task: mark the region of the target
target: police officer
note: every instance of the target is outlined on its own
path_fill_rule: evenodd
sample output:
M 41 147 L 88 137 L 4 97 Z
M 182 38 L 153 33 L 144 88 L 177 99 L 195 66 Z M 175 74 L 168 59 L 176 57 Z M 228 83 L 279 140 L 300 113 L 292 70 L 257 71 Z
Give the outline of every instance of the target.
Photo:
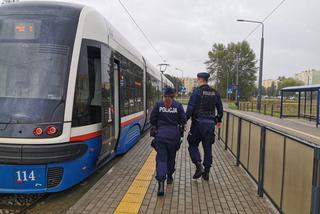
M 214 131 L 216 125 L 220 129 L 223 112 L 223 107 L 221 99 L 219 93 L 212 88 L 207 84 L 209 76 L 209 74 L 204 72 L 197 74 L 197 82 L 199 86 L 194 90 L 192 95 L 189 101 L 186 113 L 187 117 L 187 121 L 191 117 L 192 119 L 192 123 L 190 131 L 187 138 L 189 145 L 189 153 L 193 163 L 196 165 L 196 171 L 192 178 L 197 179 L 202 176 L 204 180 L 209 181 L 209 174 L 212 163 L 212 146 L 214 142 L 215 138 Z M 204 156 L 203 167 L 200 153 L 198 147 L 200 142 L 202 142 L 204 152 Z M 217 109 L 217 115 L 215 110 L 215 109 Z
M 175 170 L 175 164 L 176 152 L 180 145 L 181 128 L 180 127 L 185 125 L 186 121 L 186 116 L 182 104 L 174 100 L 175 92 L 176 91 L 172 88 L 169 87 L 165 89 L 163 100 L 156 103 L 151 113 L 150 120 L 151 124 L 156 127 L 155 142 L 155 148 L 157 152 L 156 159 L 156 178 L 159 184 L 158 191 L 158 195 L 160 196 L 164 195 L 164 182 L 167 178 L 167 184 L 172 184 L 173 180 L 173 174 Z

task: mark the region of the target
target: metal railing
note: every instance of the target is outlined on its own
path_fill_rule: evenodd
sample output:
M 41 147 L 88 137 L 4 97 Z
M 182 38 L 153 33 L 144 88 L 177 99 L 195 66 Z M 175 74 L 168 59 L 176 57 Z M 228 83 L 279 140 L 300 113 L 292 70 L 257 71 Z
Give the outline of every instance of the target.
M 228 110 L 224 112 L 224 121 L 221 128 L 218 132 L 218 137 L 225 147 L 225 149 L 230 151 L 235 157 L 237 166 L 242 166 L 256 183 L 258 190 L 258 194 L 261 198 L 265 193 L 270 200 L 281 213 L 300 214 L 305 213 L 320 214 L 320 145 L 299 138 L 261 123 L 239 116 L 236 112 Z
M 299 111 L 298 104 L 296 103 L 284 103 L 285 110 L 286 109 L 290 109 L 290 111 L 288 112 L 283 112 L 286 113 L 282 116 L 285 117 L 291 117 L 307 119 L 310 121 L 316 121 L 316 104 L 307 106 L 307 108 L 303 108 L 301 107 Z M 276 117 L 280 117 L 281 105 L 279 104 L 272 103 L 266 104 L 268 103 L 262 103 L 261 105 L 261 109 L 259 113 Z M 240 102 L 239 105 L 239 110 L 251 112 L 258 112 L 257 109 L 257 103 L 255 102 Z
M 266 103 L 262 103 L 260 113 L 261 113 L 265 115 L 275 116 L 280 117 L 280 104 L 275 104 L 267 105 Z M 253 102 L 241 102 L 243 103 L 239 103 L 239 110 L 245 111 L 256 112 L 257 112 L 257 104 Z

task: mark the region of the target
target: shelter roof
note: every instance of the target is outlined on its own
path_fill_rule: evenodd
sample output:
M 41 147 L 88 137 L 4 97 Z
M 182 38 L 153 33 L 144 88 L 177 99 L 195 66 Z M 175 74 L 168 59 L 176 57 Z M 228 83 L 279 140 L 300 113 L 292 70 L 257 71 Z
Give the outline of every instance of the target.
M 298 86 L 288 87 L 281 89 L 281 91 L 288 92 L 294 92 L 309 91 L 316 91 L 320 90 L 320 84 L 313 84 L 315 85 L 310 85 Z

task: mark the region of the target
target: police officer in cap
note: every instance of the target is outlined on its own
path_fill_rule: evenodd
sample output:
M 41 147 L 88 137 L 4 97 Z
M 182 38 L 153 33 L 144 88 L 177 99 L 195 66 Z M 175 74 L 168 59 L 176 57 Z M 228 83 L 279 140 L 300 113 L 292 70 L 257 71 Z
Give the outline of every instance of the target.
M 209 174 L 212 163 L 212 146 L 214 142 L 215 138 L 214 131 L 216 125 L 219 129 L 221 126 L 221 122 L 223 114 L 223 107 L 221 99 L 219 93 L 209 86 L 208 83 L 209 74 L 204 72 L 197 74 L 197 82 L 199 86 L 194 90 L 192 95 L 189 101 L 186 113 L 187 119 L 192 118 L 192 123 L 190 131 L 187 138 L 189 145 L 189 153 L 193 163 L 196 165 L 196 171 L 192 178 L 197 179 L 202 176 L 204 180 L 209 181 Z M 198 148 L 200 142 L 202 142 L 204 153 L 204 159 L 202 164 L 200 153 Z
M 160 196 L 164 195 L 164 183 L 167 178 L 167 184 L 172 184 L 173 180 L 173 174 L 175 170 L 175 165 L 176 151 L 180 146 L 181 126 L 184 126 L 186 122 L 186 116 L 185 112 L 181 103 L 177 102 L 174 98 L 176 92 L 173 88 L 167 87 L 164 92 L 163 100 L 156 103 L 151 113 L 150 120 L 151 124 L 156 127 L 155 142 L 154 146 L 157 152 L 156 159 L 156 178 L 159 184 L 158 191 L 158 195 Z

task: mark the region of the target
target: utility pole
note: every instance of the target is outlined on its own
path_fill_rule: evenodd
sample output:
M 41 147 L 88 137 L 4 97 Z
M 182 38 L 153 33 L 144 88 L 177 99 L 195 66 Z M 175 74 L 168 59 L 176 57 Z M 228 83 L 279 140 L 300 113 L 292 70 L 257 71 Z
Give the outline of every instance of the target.
M 175 70 L 177 70 L 181 72 L 181 81 L 183 85 L 181 86 L 184 87 L 184 83 L 183 78 L 184 77 L 183 72 L 184 74 L 183 70 L 179 69 L 180 68 L 175 68 Z M 182 94 L 183 94 L 181 90 L 181 101 L 182 103 Z M 183 88 L 181 88 L 182 91 Z M 178 90 L 179 90 L 179 89 L 178 88 Z
M 257 108 L 258 112 L 262 111 L 261 110 L 261 106 L 262 90 L 262 84 L 263 66 L 263 61 L 264 43 L 264 23 L 259 21 L 249 20 L 238 19 L 237 21 L 242 22 L 256 23 L 261 25 L 262 29 L 261 41 L 260 58 L 259 76 L 258 81 L 258 91 Z
M 237 58 L 236 67 L 236 87 L 237 85 L 236 92 L 236 101 L 238 108 L 239 106 L 239 53 L 237 53 L 236 58 Z
M 261 42 L 260 59 L 259 77 L 259 92 L 258 97 L 257 108 L 259 112 L 261 111 L 261 107 L 262 91 L 262 83 L 263 67 L 263 61 L 264 45 L 264 25 L 265 24 L 261 23 L 262 27 L 262 33 Z
M 227 103 L 229 103 L 229 90 L 228 86 L 229 80 L 229 70 L 227 73 L 226 89 L 226 93 Z

